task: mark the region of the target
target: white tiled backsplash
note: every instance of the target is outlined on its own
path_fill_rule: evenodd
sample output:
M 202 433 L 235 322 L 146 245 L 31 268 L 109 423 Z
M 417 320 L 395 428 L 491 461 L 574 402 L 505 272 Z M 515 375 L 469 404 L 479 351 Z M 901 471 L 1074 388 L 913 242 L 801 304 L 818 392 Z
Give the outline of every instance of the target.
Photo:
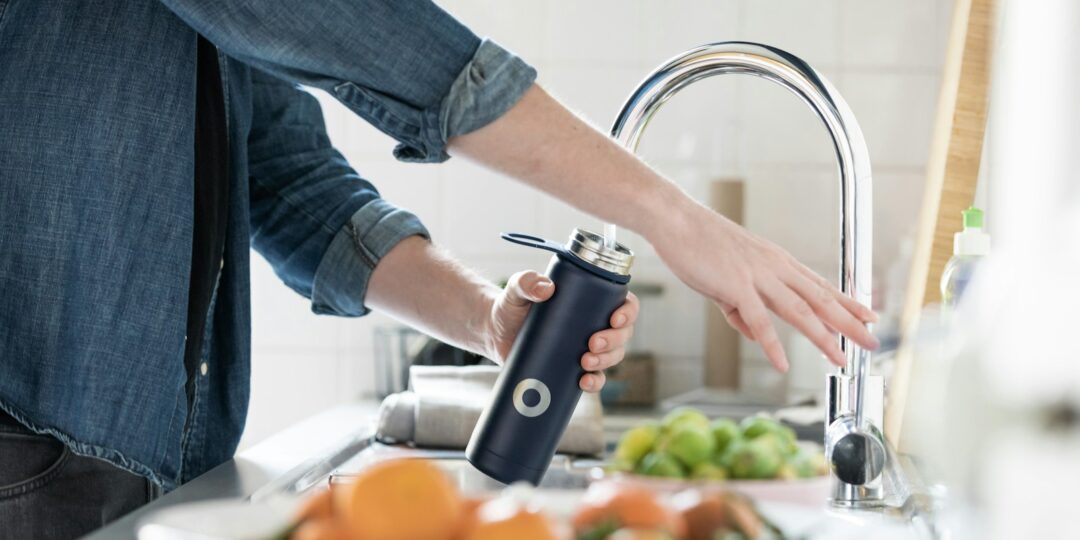
M 814 65 L 839 89 L 857 115 L 871 151 L 875 174 L 874 277 L 879 281 L 917 217 L 951 5 L 950 0 L 698 0 L 674 2 L 639 0 L 536 0 L 509 4 L 496 0 L 448 0 L 439 3 L 474 29 L 510 48 L 537 67 L 542 85 L 595 125 L 605 130 L 634 86 L 659 63 L 688 48 L 710 41 L 754 40 L 784 48 Z M 830 277 L 836 275 L 838 191 L 833 153 L 824 128 L 809 110 L 781 88 L 759 79 L 723 76 L 692 86 L 670 102 L 652 123 L 641 144 L 642 156 L 697 197 L 704 197 L 709 179 L 738 176 L 747 182 L 746 221 L 751 230 L 785 246 L 808 265 Z M 547 257 L 499 240 L 500 231 L 531 232 L 561 241 L 573 227 L 600 228 L 595 220 L 550 197 L 460 159 L 436 166 L 395 163 L 390 153 L 394 143 L 326 95 L 319 95 L 332 139 L 357 170 L 379 188 L 385 198 L 420 215 L 438 243 L 493 280 L 521 269 L 542 269 Z M 393 323 L 378 314 L 355 320 L 311 315 L 308 302 L 282 285 L 263 260 L 253 257 L 253 393 L 245 444 L 250 444 L 309 414 L 372 391 L 372 333 L 374 327 Z M 701 384 L 704 329 L 704 301 L 672 277 L 642 239 L 627 233 L 621 239 L 636 249 L 635 280 L 663 283 L 664 299 L 650 302 L 640 342 L 660 357 L 660 392 L 666 396 Z M 754 346 L 743 346 L 746 378 L 780 384 Z M 823 362 L 809 348 L 792 342 L 791 350 L 809 351 L 795 361 Z

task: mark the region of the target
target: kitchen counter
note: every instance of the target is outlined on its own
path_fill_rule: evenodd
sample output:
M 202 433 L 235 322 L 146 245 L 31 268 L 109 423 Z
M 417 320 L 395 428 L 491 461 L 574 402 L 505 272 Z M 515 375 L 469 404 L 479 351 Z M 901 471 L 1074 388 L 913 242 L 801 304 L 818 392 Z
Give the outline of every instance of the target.
M 180 504 L 209 499 L 258 497 L 260 491 L 272 490 L 286 479 L 319 465 L 318 457 L 332 454 L 356 440 L 369 438 L 373 433 L 374 420 L 378 405 L 377 401 L 361 401 L 356 403 L 327 410 L 284 430 L 241 452 L 234 458 L 149 504 L 86 537 L 93 540 L 118 539 L 134 539 L 141 519 L 159 510 Z
M 382 458 L 389 454 L 420 454 L 443 461 L 451 475 L 463 483 L 462 489 L 493 490 L 502 486 L 470 468 L 462 458 L 461 451 L 413 450 L 371 443 L 378 406 L 378 401 L 368 400 L 331 409 L 292 426 L 240 453 L 236 457 L 127 516 L 87 537 L 94 539 L 135 539 L 141 522 L 150 515 L 167 508 L 192 502 L 228 498 L 263 502 L 276 496 L 302 494 L 313 486 L 338 477 L 347 477 L 364 467 L 369 460 Z M 826 509 L 823 500 L 821 510 L 803 506 L 797 512 L 808 525 L 799 530 L 815 529 L 837 521 L 854 522 L 882 533 L 892 531 L 888 538 L 917 538 L 894 513 L 854 513 Z M 541 487 L 556 489 L 576 489 L 586 487 L 586 471 L 597 464 L 597 460 L 573 459 L 558 455 Z M 660 412 L 651 408 L 614 408 L 605 415 L 605 433 L 608 444 L 612 446 L 623 430 L 645 419 L 655 419 Z

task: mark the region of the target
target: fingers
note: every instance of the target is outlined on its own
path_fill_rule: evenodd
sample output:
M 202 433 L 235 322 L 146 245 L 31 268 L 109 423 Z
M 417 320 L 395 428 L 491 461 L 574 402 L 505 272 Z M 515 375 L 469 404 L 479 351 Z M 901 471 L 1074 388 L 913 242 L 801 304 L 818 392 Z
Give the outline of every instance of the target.
M 589 343 L 589 351 L 595 353 L 601 353 L 624 347 L 628 343 L 634 332 L 634 326 L 630 326 L 623 328 L 611 328 L 594 333 L 590 338 Z
M 872 350 L 878 348 L 879 342 L 868 329 L 865 320 L 843 306 L 831 292 L 835 289 L 830 286 L 826 288 L 819 283 L 815 283 L 800 276 L 795 276 L 788 285 L 811 306 L 815 315 L 828 327 L 850 338 L 856 343 L 865 348 Z M 839 352 L 834 339 L 831 349 Z M 872 312 L 856 302 L 858 306 L 872 315 Z
M 554 283 L 548 278 L 533 271 L 523 271 L 515 274 L 509 279 L 505 291 L 505 301 L 514 306 L 522 307 L 534 302 L 542 302 L 548 300 L 554 293 Z
M 588 371 L 600 371 L 614 366 L 621 362 L 625 355 L 625 349 L 621 347 L 611 351 L 600 353 L 587 353 L 582 356 L 581 363 L 582 368 Z
M 822 322 L 812 306 L 803 298 L 785 284 L 777 280 L 773 280 L 763 286 L 761 291 L 769 308 L 807 337 L 834 364 L 841 366 L 846 365 L 846 360 L 833 335 Z
M 845 309 L 864 323 L 874 323 L 878 322 L 878 316 L 873 310 L 840 291 L 836 286 L 804 265 L 799 262 L 792 260 L 797 270 L 819 288 L 818 295 L 829 297 L 836 301 Z
M 579 384 L 583 391 L 594 393 L 599 391 L 605 383 L 606 379 L 605 375 L 601 372 L 597 372 L 595 373 L 588 373 L 581 377 Z
M 640 308 L 640 303 L 638 298 L 632 293 L 628 293 L 624 304 L 613 313 L 610 319 L 610 323 L 613 328 L 620 328 L 631 325 L 636 321 Z
M 589 351 L 581 357 L 581 367 L 590 372 L 581 377 L 579 384 L 582 390 L 588 392 L 598 392 L 604 385 L 606 378 L 602 370 L 612 367 L 621 362 L 625 355 L 625 346 L 632 336 L 634 329 L 633 325 L 638 316 L 640 305 L 638 298 L 632 293 L 628 293 L 626 300 L 612 315 L 610 319 L 611 328 L 597 332 L 590 337 L 589 344 Z
M 723 303 L 718 303 L 718 305 L 724 314 L 728 324 L 738 331 L 741 334 L 748 339 L 754 340 L 753 335 L 745 321 L 742 318 L 738 310 L 733 307 Z
M 762 348 L 771 364 L 780 372 L 786 372 L 789 366 L 787 358 L 766 308 L 756 292 L 745 296 L 737 307 L 740 315 L 752 337 Z

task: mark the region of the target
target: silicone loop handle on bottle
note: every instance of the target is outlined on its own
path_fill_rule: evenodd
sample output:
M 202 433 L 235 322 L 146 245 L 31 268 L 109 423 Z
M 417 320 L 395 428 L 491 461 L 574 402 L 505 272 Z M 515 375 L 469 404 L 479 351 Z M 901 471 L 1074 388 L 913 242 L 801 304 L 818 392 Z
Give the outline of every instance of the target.
M 552 242 L 548 240 L 537 237 L 519 233 L 502 233 L 501 236 L 504 240 L 517 244 L 549 251 L 557 254 L 566 255 L 571 255 L 569 251 L 563 245 Z
M 621 275 L 596 266 L 585 261 L 573 253 L 563 245 L 552 242 L 539 237 L 518 233 L 502 233 L 501 237 L 510 242 L 528 247 L 536 248 L 552 252 L 563 259 L 587 271 L 614 282 L 622 284 L 629 283 L 630 275 Z

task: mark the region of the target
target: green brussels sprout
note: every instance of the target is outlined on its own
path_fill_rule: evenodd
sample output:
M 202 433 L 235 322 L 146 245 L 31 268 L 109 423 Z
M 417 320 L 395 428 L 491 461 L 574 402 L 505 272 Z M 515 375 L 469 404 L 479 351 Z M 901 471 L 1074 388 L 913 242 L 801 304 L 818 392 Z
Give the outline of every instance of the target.
M 745 418 L 740 424 L 743 436 L 748 439 L 753 439 L 765 434 L 778 431 L 782 425 L 770 417 L 761 414 Z
M 652 476 L 672 478 L 685 478 L 686 472 L 678 460 L 669 454 L 662 452 L 655 451 L 647 454 L 643 457 L 637 468 L 637 473 Z
M 700 463 L 693 467 L 690 473 L 690 477 L 694 479 L 723 481 L 727 479 L 728 475 L 726 469 L 708 461 Z
M 783 463 L 783 456 L 777 438 L 773 436 L 763 436 L 750 440 L 740 446 L 731 458 L 730 470 L 734 478 L 747 479 L 763 479 L 774 478 Z
M 615 450 L 614 455 L 616 461 L 624 461 L 636 465 L 644 455 L 653 449 L 661 430 L 657 424 L 645 424 L 627 430 L 620 438 Z
M 800 478 L 800 475 L 793 464 L 789 463 L 783 463 L 776 472 L 776 478 L 783 480 L 792 480 Z
M 672 431 L 661 436 L 658 447 L 676 458 L 685 466 L 689 468 L 708 460 L 712 455 L 715 447 L 715 441 L 710 430 L 699 426 L 695 423 L 685 422 L 674 426 Z
M 675 427 L 688 423 L 694 425 L 707 428 L 709 424 L 709 418 L 700 411 L 691 407 L 678 407 L 667 414 L 661 421 L 662 428 L 666 431 L 673 431 Z
M 720 418 L 711 422 L 710 426 L 715 443 L 715 447 L 714 451 L 718 453 L 723 453 L 733 441 L 741 437 L 741 432 L 738 426 L 733 420 L 725 418 Z
M 800 447 L 795 454 L 788 457 L 787 461 L 795 470 L 799 478 L 809 478 L 826 474 L 828 470 L 823 453 L 819 451 Z

